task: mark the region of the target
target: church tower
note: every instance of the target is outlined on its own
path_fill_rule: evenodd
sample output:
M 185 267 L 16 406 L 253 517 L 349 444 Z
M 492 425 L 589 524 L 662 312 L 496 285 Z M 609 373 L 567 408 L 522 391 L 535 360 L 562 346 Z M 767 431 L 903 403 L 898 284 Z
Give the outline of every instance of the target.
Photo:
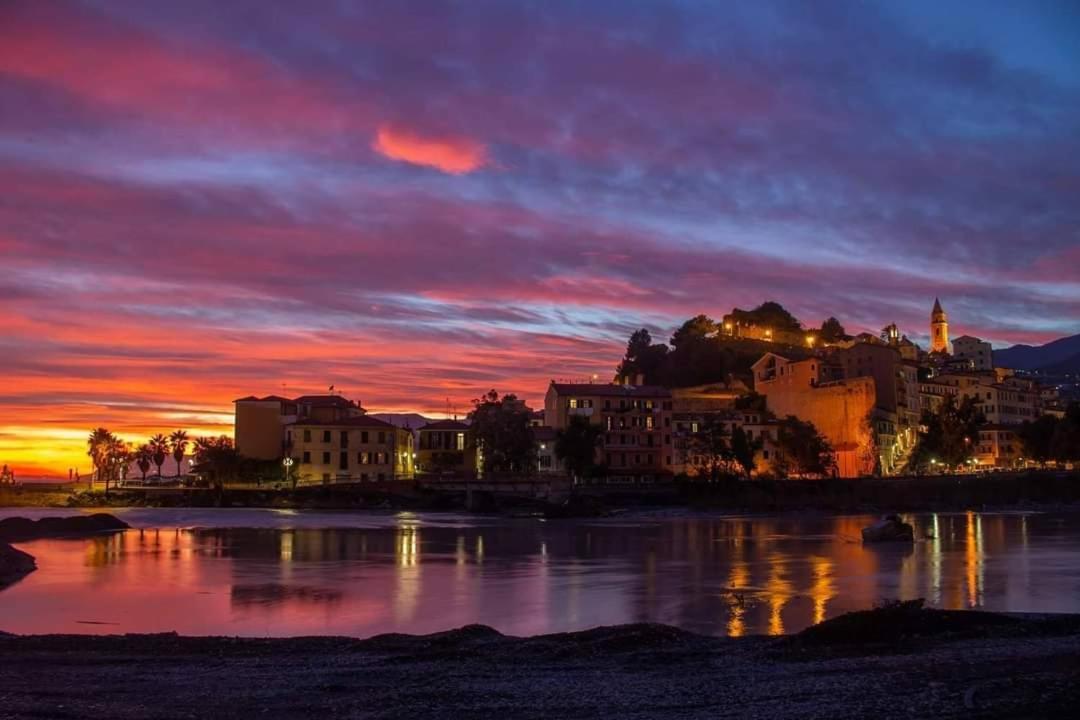
M 931 315 L 931 352 L 940 352 L 949 353 L 949 347 L 948 324 L 947 315 L 942 308 L 939 300 L 935 297 L 935 301 Z

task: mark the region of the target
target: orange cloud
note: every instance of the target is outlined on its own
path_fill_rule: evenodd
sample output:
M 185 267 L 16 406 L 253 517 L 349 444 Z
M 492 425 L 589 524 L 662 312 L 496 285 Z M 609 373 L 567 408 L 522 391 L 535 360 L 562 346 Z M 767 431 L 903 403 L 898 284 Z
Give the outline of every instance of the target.
M 483 144 L 464 138 L 438 138 L 424 137 L 410 131 L 382 124 L 378 129 L 371 148 L 385 157 L 413 164 L 434 168 L 449 174 L 467 174 L 487 164 L 486 148 Z

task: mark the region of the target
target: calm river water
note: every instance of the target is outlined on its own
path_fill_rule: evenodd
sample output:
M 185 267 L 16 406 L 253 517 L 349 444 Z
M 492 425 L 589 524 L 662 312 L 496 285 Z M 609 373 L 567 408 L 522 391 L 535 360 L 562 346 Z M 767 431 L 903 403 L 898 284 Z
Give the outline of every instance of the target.
M 107 633 L 175 631 L 195 635 L 292 636 L 322 634 L 365 636 L 387 632 L 427 633 L 480 622 L 512 635 L 528 635 L 639 621 L 662 622 L 713 635 L 792 633 L 829 617 L 890 599 L 924 598 L 937 607 L 1042 612 L 1080 612 L 1080 516 L 1050 513 L 969 513 L 907 516 L 922 539 L 912 547 L 864 547 L 857 537 L 873 517 L 724 517 L 672 512 L 583 521 L 488 518 L 439 514 L 367 514 L 257 510 L 134 509 L 114 512 L 139 529 L 91 540 L 42 540 L 18 544 L 37 558 L 39 570 L 0 594 L 0 629 L 20 633 Z M 70 514 L 55 510 L 0 509 L 0 516 Z

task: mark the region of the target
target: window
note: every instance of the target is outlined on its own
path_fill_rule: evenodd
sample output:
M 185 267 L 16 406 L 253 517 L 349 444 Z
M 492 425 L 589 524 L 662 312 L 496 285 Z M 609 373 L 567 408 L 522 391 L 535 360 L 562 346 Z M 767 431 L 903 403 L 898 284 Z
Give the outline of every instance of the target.
M 613 418 L 610 416 L 605 416 L 605 429 L 609 431 L 613 428 Z
M 462 432 L 458 432 L 456 435 L 456 449 L 459 451 L 463 451 L 465 448 L 465 434 Z
M 651 410 L 654 408 L 654 401 L 652 400 L 646 400 L 645 403 L 645 408 Z
M 641 463 L 641 455 L 637 453 L 634 457 L 634 464 L 636 465 L 640 465 Z
M 326 429 L 323 433 L 323 442 L 326 443 L 330 443 L 331 441 L 331 431 Z
M 366 444 L 369 442 L 369 436 L 368 431 L 362 431 L 361 434 L 361 443 Z
M 310 451 L 303 451 L 302 464 L 310 464 L 311 462 Z
M 574 409 L 578 408 L 578 402 L 577 398 L 570 398 L 568 402 L 568 404 L 569 408 Z
M 311 442 L 312 437 L 310 429 L 305 429 L 303 433 L 303 438 L 304 442 Z
M 384 431 L 380 431 L 378 434 L 378 443 L 381 444 L 385 444 L 386 440 L 386 435 Z
M 698 433 L 699 431 L 699 423 L 695 421 L 691 423 L 691 432 L 694 433 Z
M 324 451 L 322 454 L 322 464 L 327 465 L 331 462 L 330 456 L 330 452 Z
M 604 409 L 610 409 L 611 405 L 610 400 L 605 400 L 604 403 Z
M 348 453 L 343 451 L 339 453 L 339 470 L 348 470 Z
M 348 447 L 348 431 L 340 431 L 340 443 L 341 447 L 346 448 Z
M 650 430 L 654 429 L 654 419 L 651 415 L 646 417 L 646 428 Z

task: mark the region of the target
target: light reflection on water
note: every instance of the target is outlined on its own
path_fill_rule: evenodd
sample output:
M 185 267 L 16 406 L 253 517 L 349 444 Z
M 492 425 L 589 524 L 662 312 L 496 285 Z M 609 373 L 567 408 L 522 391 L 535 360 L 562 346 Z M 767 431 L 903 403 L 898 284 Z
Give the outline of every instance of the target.
M 887 599 L 923 597 L 940 607 L 1042 612 L 1080 612 L 1080 517 L 1058 514 L 984 514 L 970 513 L 911 516 L 919 541 L 913 546 L 862 546 L 857 537 L 872 517 L 662 517 L 613 521 L 456 520 L 452 522 L 415 515 L 366 519 L 352 528 L 314 528 L 308 517 L 294 527 L 181 529 L 174 527 L 135 530 L 90 540 L 41 540 L 20 545 L 37 557 L 40 570 L 0 594 L 0 629 L 17 632 L 156 632 L 174 630 L 186 634 L 269 635 L 335 634 L 365 636 L 385 632 L 432 632 L 479 621 L 509 634 L 526 635 L 637 621 L 664 622 L 707 634 L 786 634 L 850 610 L 867 608 Z M 167 511 L 158 511 L 157 524 L 169 521 Z

